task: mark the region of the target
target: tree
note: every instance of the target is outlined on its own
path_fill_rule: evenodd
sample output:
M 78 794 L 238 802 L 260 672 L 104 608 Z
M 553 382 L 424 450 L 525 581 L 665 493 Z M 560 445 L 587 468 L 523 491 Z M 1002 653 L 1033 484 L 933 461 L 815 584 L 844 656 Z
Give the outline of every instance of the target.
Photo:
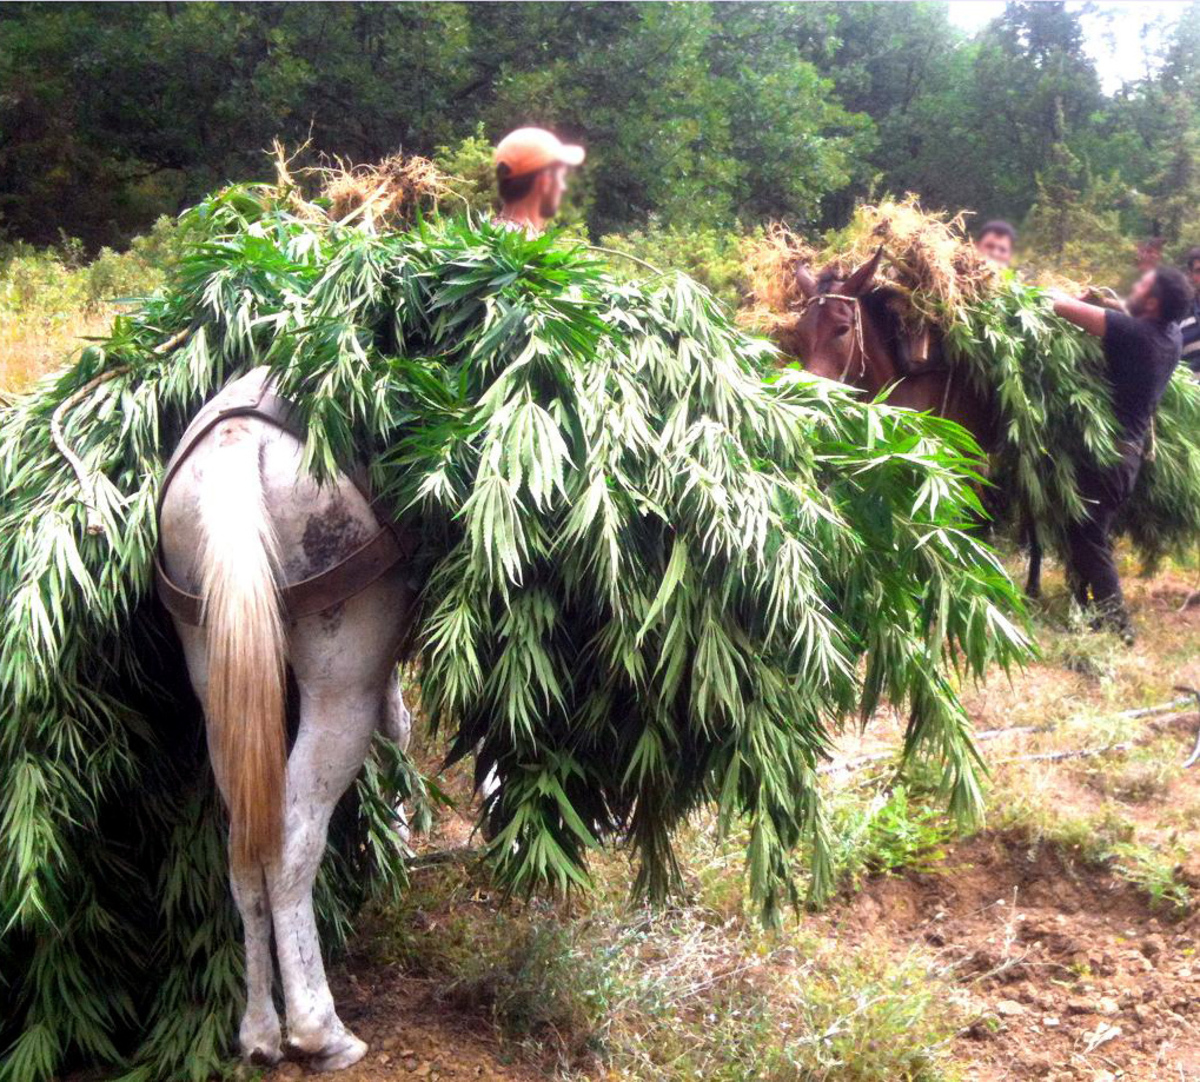
M 276 136 L 295 146 L 311 135 L 315 148 L 357 160 L 376 160 L 399 148 L 429 154 L 482 130 L 489 141 L 522 122 L 552 125 L 588 143 L 590 163 L 577 179 L 578 204 L 594 233 L 642 222 L 652 213 L 669 222 L 730 225 L 738 215 L 786 214 L 806 221 L 817 216 L 827 196 L 849 184 L 867 121 L 848 115 L 806 54 L 811 16 L 804 5 L 760 6 L 740 12 L 720 5 L 505 4 L 161 5 L 25 5 L 0 8 L 0 211 L 14 236 L 51 243 L 63 221 L 91 246 L 117 243 L 164 211 L 176 211 L 233 177 L 263 177 L 270 167 L 262 152 Z
M 1064 141 L 1065 129 L 1061 108 L 1056 108 L 1055 138 L 1050 148 L 1047 167 L 1036 175 L 1037 198 L 1026 219 L 1022 236 L 1026 261 L 1045 269 L 1112 285 L 1128 277 L 1134 266 L 1135 247 L 1131 239 L 1122 231 L 1119 206 L 1129 195 L 1117 178 L 1097 179 Z
M 875 143 L 856 171 L 856 192 L 844 192 L 832 202 L 839 222 L 849 213 L 852 197 L 866 189 L 882 187 L 894 193 L 919 192 L 928 204 L 957 208 L 969 204 L 962 178 L 973 174 L 967 150 L 970 134 L 962 125 L 963 90 L 970 84 L 969 61 L 974 52 L 949 22 L 945 5 L 928 3 L 869 3 L 836 5 L 830 59 L 821 66 L 832 74 L 839 97 L 848 110 L 868 115 L 874 121 Z
M 1147 212 L 1152 224 L 1153 235 L 1163 237 L 1170 250 L 1194 245 L 1200 237 L 1200 115 L 1193 101 L 1179 94 L 1171 94 L 1164 102 L 1167 125 L 1167 136 L 1157 155 L 1158 167 L 1149 179 L 1148 188 Z
M 1104 100 L 1094 65 L 1083 50 L 1083 34 L 1078 15 L 1061 3 L 1010 3 L 1003 14 L 982 33 L 973 67 L 973 83 L 967 105 L 968 120 L 978 137 L 976 161 L 986 169 L 976 199 L 988 198 L 989 215 L 1022 218 L 1036 197 L 1036 175 L 1050 164 L 1049 151 L 1057 140 L 1073 147 Z

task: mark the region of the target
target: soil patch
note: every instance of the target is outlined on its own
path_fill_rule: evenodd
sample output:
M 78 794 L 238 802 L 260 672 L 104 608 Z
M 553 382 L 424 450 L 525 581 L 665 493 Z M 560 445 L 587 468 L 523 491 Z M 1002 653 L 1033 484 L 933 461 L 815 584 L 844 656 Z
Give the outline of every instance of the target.
M 907 950 L 916 942 L 934 950 L 980 1016 L 961 1036 L 956 1050 L 973 1080 L 997 1082 L 1002 1079 L 1112 1079 L 1159 1080 L 1200 1078 L 1200 959 L 1196 958 L 1198 917 L 1177 921 L 1153 911 L 1144 896 L 1103 868 L 1089 867 L 1069 852 L 1010 833 L 979 836 L 955 848 L 939 873 L 875 879 L 832 920 L 839 937 L 870 937 Z
M 329 1076 L 341 1082 L 392 1082 L 396 1080 L 480 1080 L 484 1082 L 533 1082 L 546 1076 L 516 1060 L 517 1049 L 510 1051 L 501 1046 L 488 1020 L 439 1003 L 430 982 L 405 975 L 397 965 L 358 972 L 344 970 L 331 976 L 331 985 L 340 1016 L 353 1031 L 371 1046 L 365 1058 L 353 1067 Z M 265 1082 L 284 1082 L 310 1076 L 311 1072 L 297 1063 L 286 1063 L 266 1074 Z

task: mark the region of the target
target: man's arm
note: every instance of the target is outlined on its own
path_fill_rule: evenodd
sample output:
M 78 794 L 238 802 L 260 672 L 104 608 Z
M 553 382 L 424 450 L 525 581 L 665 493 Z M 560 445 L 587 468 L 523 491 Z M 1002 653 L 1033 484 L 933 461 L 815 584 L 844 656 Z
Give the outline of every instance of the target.
M 1069 296 L 1059 292 L 1052 292 L 1051 296 L 1055 313 L 1080 327 L 1086 332 L 1097 337 L 1104 337 L 1107 320 L 1107 309 Z

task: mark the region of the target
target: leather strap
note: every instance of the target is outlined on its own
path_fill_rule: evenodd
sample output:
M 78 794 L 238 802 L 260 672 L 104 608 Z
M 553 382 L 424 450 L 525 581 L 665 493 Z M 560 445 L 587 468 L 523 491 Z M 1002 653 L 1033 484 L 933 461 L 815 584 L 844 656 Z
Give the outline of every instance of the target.
M 315 615 L 345 601 L 366 589 L 409 553 L 402 548 L 389 528 L 383 527 L 361 546 L 343 560 L 319 574 L 286 586 L 280 592 L 280 601 L 289 618 L 295 620 Z M 181 588 L 171 581 L 156 554 L 155 561 L 155 579 L 160 598 L 170 613 L 191 626 L 202 626 L 204 599 Z
M 377 532 L 346 558 L 321 573 L 281 588 L 280 601 L 287 616 L 293 620 L 311 616 L 334 607 L 363 591 L 401 560 L 411 557 L 418 541 L 415 532 L 379 512 L 377 499 L 372 498 L 367 473 L 360 465 L 344 471 L 383 524 Z M 270 391 L 264 384 L 254 397 L 219 408 L 185 433 L 161 482 L 158 503 L 159 513 L 169 484 L 200 440 L 222 421 L 234 416 L 250 416 L 265 420 L 303 442 L 306 438 L 305 428 L 294 405 Z M 155 581 L 160 599 L 171 614 L 184 623 L 197 627 L 203 624 L 204 599 L 181 588 L 168 577 L 158 552 L 154 560 Z

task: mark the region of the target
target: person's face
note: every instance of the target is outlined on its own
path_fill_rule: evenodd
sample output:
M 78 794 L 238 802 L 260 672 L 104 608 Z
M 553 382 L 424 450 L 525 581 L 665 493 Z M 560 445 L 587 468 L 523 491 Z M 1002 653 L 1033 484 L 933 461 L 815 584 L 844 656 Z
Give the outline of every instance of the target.
M 1199 297 L 1200 295 L 1200 260 L 1195 260 L 1190 264 L 1189 272 L 1192 284 Z
M 1153 292 L 1156 274 L 1154 270 L 1146 270 L 1134 284 L 1127 300 L 1127 308 L 1131 315 L 1146 318 L 1151 318 L 1157 315 L 1159 303 Z
M 1007 267 L 1010 263 L 1013 256 L 1011 239 L 1000 233 L 990 232 L 980 237 L 977 243 L 977 250 L 988 259 L 1002 267 Z
M 567 188 L 567 166 L 559 165 L 544 171 L 538 179 L 540 201 L 539 210 L 542 217 L 548 219 L 558 213 L 562 200 Z

